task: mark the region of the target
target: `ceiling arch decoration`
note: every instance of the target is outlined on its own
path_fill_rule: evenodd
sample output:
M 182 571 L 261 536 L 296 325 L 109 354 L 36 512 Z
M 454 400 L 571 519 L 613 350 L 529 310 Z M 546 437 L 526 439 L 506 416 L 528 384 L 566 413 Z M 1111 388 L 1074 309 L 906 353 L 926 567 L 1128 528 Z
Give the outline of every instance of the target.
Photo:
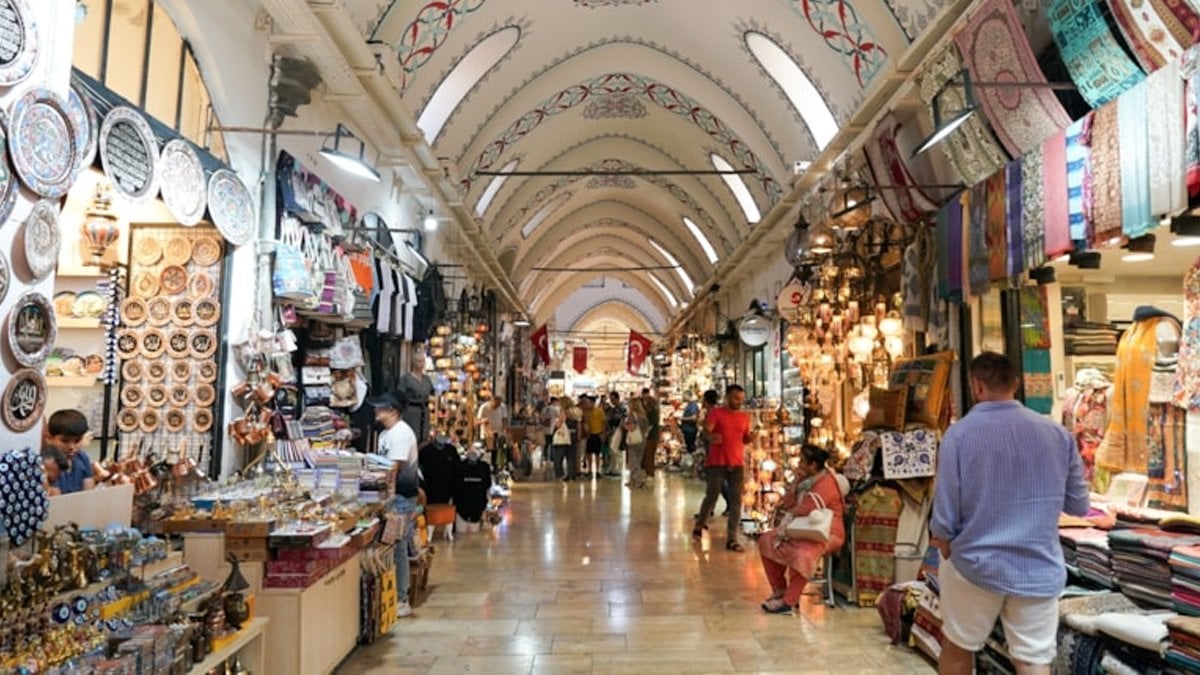
M 656 326 L 635 307 L 620 299 L 606 301 L 590 308 L 571 323 L 558 324 L 560 328 L 567 331 L 594 332 L 601 332 L 611 326 L 616 327 L 621 337 L 628 337 L 628 330 L 635 330 L 643 334 L 661 331 L 662 326 Z
M 475 159 L 462 182 L 463 191 L 470 191 L 473 180 L 480 172 L 491 169 L 509 148 L 518 143 L 548 119 L 573 109 L 597 95 L 632 94 L 643 97 L 648 101 L 691 122 L 720 144 L 741 167 L 753 171 L 755 179 L 766 194 L 768 200 L 772 205 L 782 197 L 783 189 L 750 148 L 720 120 L 698 102 L 687 95 L 650 78 L 632 73 L 609 73 L 594 77 L 575 86 L 564 89 L 523 114 L 483 149 Z
M 865 88 L 883 69 L 888 59 L 888 54 L 870 26 L 860 18 L 855 5 L 847 0 L 786 0 L 793 10 L 803 16 L 808 26 L 823 40 L 829 48 L 841 56 L 844 63 L 856 79 L 859 86 Z
M 571 244 L 559 247 L 555 255 L 529 265 L 518 287 L 522 294 L 552 282 L 556 276 L 565 272 L 543 269 L 548 267 L 558 270 L 594 271 L 598 274 L 605 273 L 609 267 L 628 270 L 633 267 L 647 268 L 647 274 L 653 274 L 649 268 L 664 268 L 655 270 L 668 275 L 672 270 L 666 269 L 662 258 L 646 247 L 636 247 L 632 239 L 612 229 L 604 234 L 580 237 L 575 235 Z M 684 286 L 671 276 L 672 292 L 675 297 L 680 297 Z
M 629 6 L 639 6 L 657 3 L 660 0 L 574 0 L 576 6 L 590 9 L 601 8 Z
M 614 272 L 598 275 L 594 272 L 576 272 L 562 275 L 560 283 L 545 287 L 531 303 L 531 312 L 539 324 L 545 322 L 573 298 L 577 299 L 589 297 L 607 299 L 626 299 L 634 302 L 655 325 L 665 325 L 667 317 L 672 316 L 673 311 L 660 291 L 647 281 L 646 275 L 627 272 Z M 591 282 L 604 279 L 619 281 L 622 285 L 607 284 L 597 287 L 586 287 Z
M 391 44 L 400 67 L 399 88 L 403 91 L 409 86 L 419 69 L 430 61 L 437 52 L 448 40 L 452 31 L 460 27 L 470 15 L 481 9 L 487 0 L 431 0 L 421 3 L 419 7 L 401 23 L 400 10 L 402 3 L 397 0 L 373 0 L 375 12 L 365 22 L 362 33 L 371 41 L 381 41 Z

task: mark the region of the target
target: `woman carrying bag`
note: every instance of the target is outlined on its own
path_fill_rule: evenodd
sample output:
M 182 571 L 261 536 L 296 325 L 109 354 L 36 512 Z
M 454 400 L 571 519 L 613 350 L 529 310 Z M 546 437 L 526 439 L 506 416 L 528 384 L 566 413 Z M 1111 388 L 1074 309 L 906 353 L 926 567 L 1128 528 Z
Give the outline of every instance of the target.
M 636 489 L 645 488 L 647 476 L 643 466 L 644 453 L 646 449 L 646 432 L 649 425 L 644 406 L 641 400 L 635 397 L 631 400 L 628 412 L 621 425 L 628 454 L 627 463 L 630 473 L 630 478 L 626 486 Z
M 758 546 L 764 570 L 774 593 L 760 606 L 768 613 L 789 614 L 797 607 L 804 589 L 823 557 L 841 548 L 845 538 L 843 522 L 845 479 L 825 467 L 830 454 L 820 447 L 806 444 L 802 449 L 795 480 L 778 508 L 777 514 L 782 515 L 781 522 L 758 539 Z M 811 487 L 805 492 L 800 487 L 812 477 Z
M 551 436 L 551 460 L 553 464 L 556 478 L 565 482 L 572 480 L 575 475 L 573 445 L 574 441 L 571 429 L 566 425 L 571 404 L 569 398 L 561 397 L 562 405 L 556 418 L 552 421 L 553 429 Z

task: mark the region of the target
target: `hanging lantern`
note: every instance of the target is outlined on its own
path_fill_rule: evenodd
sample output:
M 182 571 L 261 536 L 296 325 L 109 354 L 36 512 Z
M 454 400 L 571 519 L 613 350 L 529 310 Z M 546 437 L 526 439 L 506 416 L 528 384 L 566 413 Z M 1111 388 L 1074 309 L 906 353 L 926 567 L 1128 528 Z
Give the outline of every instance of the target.
M 879 322 L 879 331 L 886 337 L 897 337 L 903 333 L 903 322 L 899 314 L 896 310 L 891 310 L 883 320 Z
M 111 211 L 112 201 L 108 186 L 102 183 L 97 186 L 95 195 L 87 211 L 81 230 L 82 237 L 88 245 L 91 257 L 87 264 L 94 266 L 100 266 L 107 250 L 119 237 L 118 217 Z
M 860 228 L 870 219 L 872 211 L 871 203 L 872 199 L 868 188 L 859 186 L 843 188 L 835 195 L 831 205 L 831 218 L 836 226 L 846 230 L 855 230 Z
M 833 253 L 836 241 L 835 234 L 829 225 L 823 223 L 812 228 L 809 232 L 808 243 L 810 252 L 817 255 L 827 255 Z

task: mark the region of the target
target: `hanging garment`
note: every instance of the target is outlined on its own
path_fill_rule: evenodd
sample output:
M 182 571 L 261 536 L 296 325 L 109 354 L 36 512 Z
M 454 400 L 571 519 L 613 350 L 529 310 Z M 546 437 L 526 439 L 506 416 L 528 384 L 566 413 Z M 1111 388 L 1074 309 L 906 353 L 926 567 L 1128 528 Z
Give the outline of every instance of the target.
M 1007 254 L 1006 276 L 1014 277 L 1026 270 L 1026 261 L 1024 235 L 1022 219 L 1023 213 L 1023 184 L 1022 161 L 1014 160 L 1007 165 L 1005 172 L 1005 184 L 1006 188 L 1005 207 Z
M 1108 0 L 1113 16 L 1128 44 L 1132 47 L 1138 62 L 1144 71 L 1152 73 L 1170 63 L 1177 63 L 1188 46 L 1194 42 L 1196 33 L 1200 30 L 1200 17 L 1188 3 L 1180 0 Z
M 969 272 L 969 288 L 971 296 L 982 296 L 990 291 L 990 264 L 991 260 L 987 238 L 988 210 L 987 205 L 988 181 L 974 185 L 970 192 L 969 224 L 967 228 L 969 258 L 968 262 Z
M 1150 169 L 1147 98 L 1147 85 L 1144 81 L 1123 94 L 1118 100 L 1118 127 L 1120 150 L 1122 225 L 1124 236 L 1131 238 L 1141 237 L 1158 224 L 1152 217 L 1150 202 Z M 1158 123 L 1158 112 L 1154 122 Z
M 1021 196 L 1021 222 L 1024 260 L 1025 266 L 1031 269 L 1040 266 L 1044 259 L 1044 235 L 1047 217 L 1045 211 L 1046 191 L 1045 160 L 1044 146 L 1028 153 L 1020 160 L 1021 164 L 1022 191 Z
M 934 151 L 944 153 L 964 184 L 973 185 L 984 180 L 1009 159 L 988 127 L 979 116 L 973 116 L 935 147 Z M 961 87 L 947 86 L 948 81 L 958 76 L 964 66 L 955 44 L 947 44 L 943 51 L 935 57 L 929 69 L 918 81 L 922 98 L 931 109 L 936 103 L 939 107 L 939 113 L 943 120 L 967 107 L 967 103 Z
M 394 279 L 390 266 L 377 258 L 375 262 L 377 274 L 380 282 L 375 304 L 376 322 L 376 330 L 381 334 L 390 334 L 391 330 L 395 291 Z
M 403 318 L 403 334 L 411 340 L 414 333 L 414 323 L 415 313 L 419 303 L 416 285 L 413 279 L 407 275 L 403 275 L 405 287 L 405 302 Z
M 1166 64 L 1147 79 L 1147 110 L 1154 110 L 1154 122 L 1148 125 L 1148 139 L 1150 198 L 1150 210 L 1154 216 L 1178 214 L 1187 208 L 1186 171 L 1186 133 L 1184 83 L 1177 58 Z
M 1026 245 L 1027 259 L 1030 269 L 1040 266 L 1048 259 L 1052 259 L 1070 251 L 1072 247 L 1071 241 L 1066 136 L 1065 130 L 1049 138 L 1042 146 L 1041 180 L 1039 197 L 1043 200 L 1044 221 L 1043 228 L 1034 235 L 1027 233 Z M 1036 236 L 1036 242 L 1030 243 L 1029 236 Z
M 893 114 L 887 113 L 880 120 L 863 149 L 870 170 L 876 184 L 901 187 L 915 184 L 896 143 L 896 136 L 901 126 Z M 886 189 L 879 192 L 884 204 L 895 220 L 902 223 L 914 222 L 937 209 L 937 205 L 919 188 L 906 189 Z
M 1092 182 L 1092 204 L 1091 215 L 1093 230 L 1090 240 L 1092 248 L 1111 247 L 1118 246 L 1123 234 L 1120 137 L 1118 128 L 1119 104 L 1111 104 L 1096 110 L 1090 136 L 1090 163 Z
M 1144 78 L 1144 73 L 1127 55 L 1110 30 L 1100 5 L 1101 0 L 1050 0 L 1046 7 L 1046 15 L 1063 61 L 1083 98 L 1094 108 L 1104 105 Z
M 1005 172 L 1003 169 L 990 176 L 986 183 L 986 215 L 985 236 L 988 255 L 988 272 L 990 281 L 1002 281 L 1006 279 L 1008 270 L 1007 257 L 1008 250 L 1006 237 L 1007 229 Z
M 925 333 L 930 312 L 930 288 L 933 282 L 932 276 L 934 271 L 937 252 L 933 235 L 927 227 L 920 227 L 917 231 L 913 243 L 906 249 L 904 257 L 904 271 L 902 277 L 903 313 L 905 329 Z
M 1187 413 L 1183 409 L 1167 404 L 1152 404 L 1148 412 L 1147 426 L 1149 481 L 1147 489 L 1147 505 L 1151 508 L 1187 512 L 1187 454 L 1186 439 Z
M 1177 375 L 1177 384 L 1174 401 L 1175 405 L 1194 413 L 1200 413 L 1200 259 L 1186 273 L 1183 284 L 1184 302 L 1184 314 L 1178 354 Z
M 1085 246 L 1091 235 L 1092 226 L 1091 219 L 1092 199 L 1091 152 L 1089 144 L 1093 114 L 1090 113 L 1071 125 L 1066 132 L 1065 143 L 1065 152 L 1067 183 L 1067 199 L 1070 239 L 1078 245 Z
M 1086 384 L 1074 399 L 1070 413 L 1071 423 L 1068 428 L 1075 438 L 1084 466 L 1085 480 L 1094 487 L 1096 451 L 1102 441 L 1108 425 L 1109 402 L 1111 387 L 1108 383 Z
M 458 482 L 458 473 L 461 462 L 457 449 L 451 444 L 446 442 L 435 442 L 427 445 L 419 451 L 419 464 L 423 481 L 422 486 L 426 494 L 427 502 L 433 504 L 449 504 L 453 499 Z
M 895 545 L 902 503 L 901 495 L 895 490 L 878 485 L 857 496 L 854 529 L 854 570 L 859 605 L 865 607 L 872 606 L 877 598 L 894 583 L 895 571 Z
M 1013 79 L 1017 81 L 1039 83 L 1047 81 L 1028 42 L 1011 0 L 986 0 L 971 16 L 967 23 L 954 37 L 973 79 L 981 82 Z M 977 102 L 986 114 L 998 138 L 1011 155 L 1018 156 L 1037 147 L 1048 138 L 1072 122 L 1051 89 L 1019 89 L 1007 90 L 980 88 L 974 92 Z
M 459 464 L 458 477 L 453 499 L 458 516 L 467 522 L 474 523 L 480 522 L 488 501 L 488 491 L 491 485 L 491 471 L 488 463 L 475 459 L 469 459 Z
M 1023 367 L 1024 371 L 1023 380 L 1026 406 L 1035 411 L 1042 414 L 1049 414 L 1053 411 L 1054 399 L 1053 375 L 1051 368 L 1050 350 L 1046 349 L 1031 349 L 1025 348 L 1022 353 Z
M 1190 201 L 1200 197 L 1200 69 L 1193 66 L 1190 73 L 1185 78 L 1185 109 L 1186 143 L 1185 160 L 1187 193 Z M 1194 64 L 1200 57 L 1200 47 L 1194 46 L 1188 50 L 1190 64 Z
M 444 308 L 447 304 L 444 291 L 442 275 L 435 265 L 429 269 L 418 285 L 418 303 L 414 316 L 414 327 L 412 341 L 417 342 L 426 342 L 432 336 L 439 318 L 439 308 Z
M 1117 360 L 1110 407 L 1110 421 L 1102 442 L 1097 451 L 1097 466 L 1112 472 L 1127 471 L 1145 475 L 1148 469 L 1147 426 L 1151 373 L 1157 352 L 1157 329 L 1160 322 L 1173 320 L 1168 317 L 1156 316 L 1134 323 L 1126 332 L 1118 345 Z
M 404 308 L 406 300 L 406 287 L 404 281 L 406 275 L 392 267 L 389 274 L 394 292 L 392 299 L 390 334 L 400 336 L 404 335 L 403 331 L 404 323 Z

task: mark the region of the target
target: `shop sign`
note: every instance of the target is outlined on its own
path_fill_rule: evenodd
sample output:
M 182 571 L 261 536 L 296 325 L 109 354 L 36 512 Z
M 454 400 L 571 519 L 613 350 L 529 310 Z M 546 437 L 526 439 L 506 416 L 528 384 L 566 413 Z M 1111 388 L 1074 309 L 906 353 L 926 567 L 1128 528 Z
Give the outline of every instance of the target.
M 760 347 L 764 345 L 769 341 L 772 331 L 772 326 L 770 321 L 765 317 L 757 315 L 745 317 L 740 323 L 738 330 L 740 339 L 746 346 L 753 347 Z
M 797 279 L 792 279 L 780 292 L 776 300 L 776 306 L 781 315 L 785 317 L 793 317 L 799 313 L 800 308 L 806 304 L 811 298 L 809 289 Z

